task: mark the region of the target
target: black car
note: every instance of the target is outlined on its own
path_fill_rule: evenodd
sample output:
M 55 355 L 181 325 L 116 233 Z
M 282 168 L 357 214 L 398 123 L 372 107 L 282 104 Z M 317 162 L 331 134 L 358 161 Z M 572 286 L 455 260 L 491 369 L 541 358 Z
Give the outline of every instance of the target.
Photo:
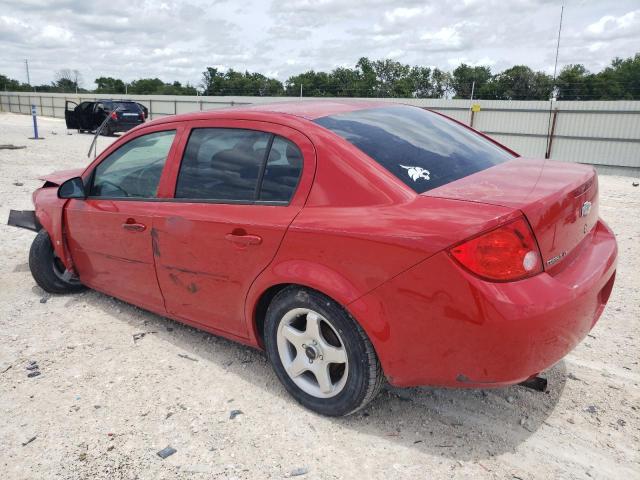
M 67 129 L 76 129 L 81 133 L 85 131 L 94 132 L 103 122 L 108 116 L 110 119 L 103 128 L 102 133 L 109 136 L 115 132 L 122 132 L 127 131 L 145 122 L 148 115 L 148 110 L 144 105 L 132 101 L 118 100 L 109 100 L 87 101 L 79 104 L 67 100 L 65 103 L 65 118 Z

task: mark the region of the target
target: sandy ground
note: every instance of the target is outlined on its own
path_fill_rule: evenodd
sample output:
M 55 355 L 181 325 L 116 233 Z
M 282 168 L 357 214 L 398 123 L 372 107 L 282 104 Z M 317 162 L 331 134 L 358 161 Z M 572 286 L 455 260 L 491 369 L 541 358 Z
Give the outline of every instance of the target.
M 601 180 L 601 214 L 619 235 L 620 259 L 617 280 L 609 305 L 597 326 L 577 349 L 547 373 L 551 388 L 547 395 L 518 387 L 496 390 L 386 389 L 368 408 L 349 418 L 328 419 L 304 410 L 286 394 L 261 353 L 181 325 L 93 291 L 76 295 L 47 297 L 33 282 L 26 260 L 33 233 L 0 224 L 0 332 L 0 469 L 3 479 L 44 478 L 280 478 L 292 476 L 314 479 L 365 478 L 474 478 L 516 479 L 551 478 L 640 478 L 640 369 L 639 362 L 640 274 L 640 188 L 633 188 L 631 178 L 603 176 Z M 0 144 L 26 145 L 22 150 L 0 150 L 0 218 L 5 224 L 9 209 L 31 209 L 31 192 L 42 184 L 35 177 L 54 170 L 84 166 L 91 135 L 67 134 L 62 120 L 40 118 L 41 141 L 29 140 L 31 117 L 0 113 Z M 35 360 L 42 375 L 30 379 L 26 367 Z M 163 460 L 155 453 L 170 445 L 178 452 Z M 142 332 L 149 333 L 134 343 L 133 335 Z M 113 139 L 99 139 L 99 150 Z M 243 412 L 230 420 L 232 410 Z

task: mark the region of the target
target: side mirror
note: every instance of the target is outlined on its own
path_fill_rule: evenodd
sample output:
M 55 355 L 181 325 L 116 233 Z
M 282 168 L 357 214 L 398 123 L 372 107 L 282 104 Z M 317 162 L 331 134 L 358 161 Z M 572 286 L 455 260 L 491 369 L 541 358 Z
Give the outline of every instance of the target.
M 64 199 L 85 199 L 86 197 L 85 187 L 83 181 L 81 177 L 75 177 L 65 181 L 59 186 L 57 194 L 59 198 Z

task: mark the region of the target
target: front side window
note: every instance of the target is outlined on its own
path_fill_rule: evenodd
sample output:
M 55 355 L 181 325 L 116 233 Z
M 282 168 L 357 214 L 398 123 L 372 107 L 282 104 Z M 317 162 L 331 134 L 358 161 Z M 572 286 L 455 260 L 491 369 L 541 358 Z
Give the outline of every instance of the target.
M 418 193 L 422 193 L 509 160 L 515 158 L 512 154 L 478 134 L 460 125 L 437 114 L 420 108 L 405 106 L 392 106 L 380 108 L 366 109 L 319 118 L 315 122 L 339 135 L 358 148 Z
M 302 166 L 302 156 L 295 145 L 284 139 L 265 132 L 241 129 L 217 128 L 200 128 L 192 130 L 183 158 L 176 187 L 175 198 L 203 200 L 253 202 L 258 200 L 269 201 L 289 201 L 295 189 Z
M 138 137 L 125 144 L 112 153 L 97 166 L 94 172 L 90 195 L 95 197 L 136 198 L 155 198 L 160 178 L 176 132 L 172 130 L 152 133 Z

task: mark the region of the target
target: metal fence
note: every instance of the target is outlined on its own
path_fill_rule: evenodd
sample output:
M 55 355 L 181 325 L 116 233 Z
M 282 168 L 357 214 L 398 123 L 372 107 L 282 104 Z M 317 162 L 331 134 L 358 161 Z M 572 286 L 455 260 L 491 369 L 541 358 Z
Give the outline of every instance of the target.
M 407 103 L 441 112 L 478 129 L 525 156 L 538 157 L 591 164 L 597 167 L 601 172 L 640 176 L 640 101 L 606 101 L 554 102 L 550 109 L 550 102 L 538 101 L 474 101 L 481 109 L 473 113 L 470 100 L 424 99 L 394 99 L 388 98 L 381 101 Z M 143 104 L 149 109 L 151 118 L 238 105 L 302 100 L 294 97 L 232 97 L 137 95 L 97 96 L 93 94 L 63 94 L 20 92 L 0 92 L 0 111 L 31 114 L 31 105 L 35 105 L 40 115 L 64 118 L 65 101 L 69 100 L 77 103 L 108 98 L 133 100 Z M 306 98 L 301 101 L 312 100 L 333 101 L 333 98 Z

